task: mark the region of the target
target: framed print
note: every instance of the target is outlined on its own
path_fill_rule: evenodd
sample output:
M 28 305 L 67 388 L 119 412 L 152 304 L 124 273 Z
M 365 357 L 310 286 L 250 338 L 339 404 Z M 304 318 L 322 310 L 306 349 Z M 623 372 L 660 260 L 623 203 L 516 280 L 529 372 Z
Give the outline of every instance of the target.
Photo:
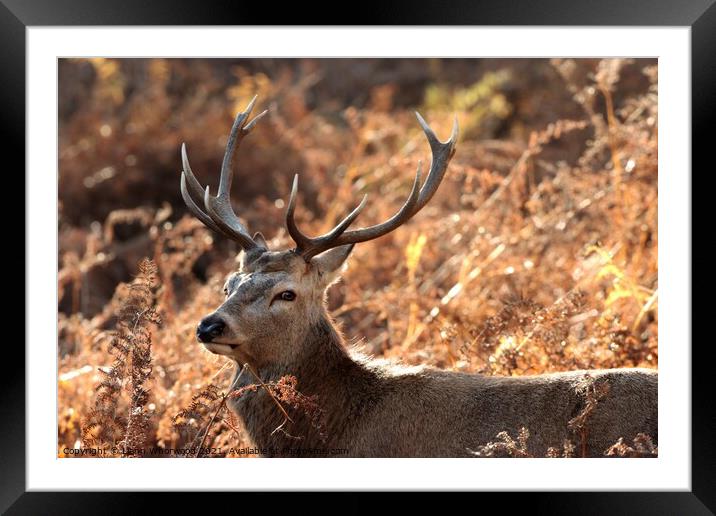
M 704 347 L 691 339 L 691 169 L 707 157 L 703 135 L 713 116 L 715 8 L 709 2 L 616 4 L 608 8 L 548 1 L 541 9 L 462 5 L 459 14 L 424 2 L 404 13 L 364 10 L 351 25 L 298 25 L 290 10 L 277 14 L 271 27 L 250 24 L 262 14 L 218 4 L 211 14 L 199 4 L 110 7 L 69 1 L 53 4 L 3 2 L 5 155 L 16 155 L 24 140 L 26 272 L 25 349 L 12 346 L 5 391 L 2 508 L 12 515 L 64 506 L 71 513 L 132 510 L 128 491 L 163 491 L 205 491 L 531 491 L 516 498 L 545 513 L 712 513 L 714 506 L 713 416 Z M 351 508 L 364 503 L 351 494 Z

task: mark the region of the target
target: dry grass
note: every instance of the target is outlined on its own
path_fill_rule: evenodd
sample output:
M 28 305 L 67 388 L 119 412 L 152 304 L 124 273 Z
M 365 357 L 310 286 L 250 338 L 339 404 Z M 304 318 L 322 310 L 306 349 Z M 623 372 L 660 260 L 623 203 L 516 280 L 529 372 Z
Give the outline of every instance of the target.
M 155 450 L 142 455 L 163 456 L 162 449 L 206 448 L 209 455 L 242 456 L 237 452 L 211 452 L 251 446 L 241 424 L 224 409 L 232 366 L 195 343 L 195 323 L 220 303 L 223 276 L 235 267 L 236 249 L 187 215 L 179 197 L 179 144 L 186 140 L 200 181 L 212 184 L 234 112 L 255 92 L 270 114 L 241 149 L 235 206 L 252 230 L 261 230 L 276 248 L 290 245 L 281 222 L 292 173 L 301 172 L 303 196 L 298 221 L 316 233 L 328 227 L 365 192 L 370 202 L 360 221 L 366 225 L 389 218 L 406 197 L 418 161 L 430 153 L 411 111 L 417 107 L 441 137 L 448 137 L 453 111 L 464 129 L 446 179 L 430 205 L 401 229 L 377 241 L 357 246 L 343 281 L 331 290 L 328 302 L 348 341 L 375 355 L 456 370 L 508 376 L 587 368 L 658 367 L 657 197 L 657 130 L 656 65 L 642 60 L 500 62 L 487 74 L 475 72 L 471 83 L 408 80 L 406 71 L 435 65 L 419 62 L 401 67 L 354 102 L 317 96 L 337 80 L 324 63 L 245 65 L 221 68 L 199 61 L 94 60 L 61 62 L 60 190 L 58 454 L 87 442 L 109 450 L 126 440 Z M 320 406 L 287 377 L 281 385 L 255 385 L 273 391 L 279 406 L 299 404 L 320 424 Z M 501 435 L 477 454 L 502 452 L 519 456 L 530 434 L 527 429 L 518 436 Z M 608 456 L 646 456 L 655 450 L 644 435 L 632 444 L 615 443 Z M 549 452 L 551 456 L 580 455 L 579 439 Z M 157 268 L 150 281 L 137 264 L 150 257 Z M 470 62 L 440 63 L 443 71 L 470 69 Z M 574 423 L 577 436 L 588 428 L 588 415 Z M 403 105 L 401 96 L 417 98 L 417 105 Z M 586 390 L 597 404 L 601 392 Z

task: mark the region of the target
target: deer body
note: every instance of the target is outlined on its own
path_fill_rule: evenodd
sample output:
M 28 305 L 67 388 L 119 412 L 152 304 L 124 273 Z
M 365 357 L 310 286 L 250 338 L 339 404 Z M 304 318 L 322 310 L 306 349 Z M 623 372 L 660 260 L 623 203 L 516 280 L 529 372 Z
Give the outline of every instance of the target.
M 254 101 L 236 119 L 227 145 L 217 197 L 201 187 L 191 171 L 184 147 L 181 191 L 188 208 L 210 228 L 237 241 L 243 249 L 241 269 L 229 277 L 225 285 L 226 302 L 199 323 L 197 337 L 209 351 L 232 358 L 238 366 L 231 388 L 236 390 L 256 383 L 257 379 L 245 373 L 244 363 L 265 383 L 276 382 L 287 374 L 296 377 L 300 393 L 316 397 L 324 415 L 322 433 L 308 416 L 295 408 L 287 407 L 290 424 L 266 390 L 258 389 L 229 400 L 229 406 L 241 417 L 250 436 L 264 456 L 408 457 L 471 456 L 471 451 L 494 440 L 499 432 L 507 432 L 514 440 L 523 426 L 530 431 L 527 454 L 544 457 L 548 447 L 559 447 L 569 438 L 587 456 L 600 456 L 621 437 L 629 442 L 640 432 L 657 439 L 657 371 L 642 369 L 580 371 L 521 377 L 496 377 L 444 371 L 425 367 L 405 367 L 368 358 L 348 351 L 325 308 L 326 291 L 337 279 L 355 243 L 374 239 L 395 229 L 418 212 L 436 192 L 456 147 L 457 123 L 449 140 L 442 144 L 418 114 L 433 154 L 429 173 L 423 184 L 419 166 L 409 199 L 393 217 L 381 224 L 354 230 L 347 230 L 365 205 L 365 200 L 330 232 L 310 239 L 297 228 L 293 216 L 296 205 L 296 178 L 287 208 L 286 225 L 297 247 L 287 251 L 270 251 L 261 234 L 251 236 L 230 207 L 229 192 L 231 185 L 231 164 L 235 148 L 263 114 L 247 122 Z M 589 409 L 589 423 L 576 435 L 567 424 L 586 409 L 583 389 L 587 372 L 594 385 L 606 383 L 610 392 Z M 197 199 L 203 199 L 204 210 L 198 207 Z
M 229 403 L 231 407 L 241 418 L 252 440 L 265 456 L 404 457 L 452 457 L 471 456 L 471 450 L 494 440 L 499 432 L 506 431 L 515 439 L 522 426 L 529 429 L 528 453 L 537 457 L 544 456 L 549 446 L 561 449 L 565 438 L 580 446 L 580 436 L 568 429 L 568 421 L 584 409 L 584 398 L 576 391 L 586 375 L 584 371 L 520 377 L 499 377 L 450 372 L 424 367 L 404 367 L 351 355 L 345 348 L 341 338 L 326 315 L 309 333 L 308 354 L 289 368 L 268 366 L 257 372 L 265 382 L 274 381 L 287 374 L 296 375 L 301 392 L 318 397 L 327 417 L 326 439 L 321 439 L 316 428 L 298 411 L 290 411 L 293 421 L 287 430 L 299 440 L 274 431 L 282 422 L 283 417 L 268 394 L 261 390 Z M 629 443 L 640 431 L 658 439 L 657 416 L 657 372 L 646 369 L 613 369 L 588 372 L 597 382 L 606 381 L 610 388 L 608 396 L 601 400 L 589 420 L 586 447 L 587 456 L 599 457 L 622 436 Z M 242 375 L 237 387 L 254 382 L 251 377 Z

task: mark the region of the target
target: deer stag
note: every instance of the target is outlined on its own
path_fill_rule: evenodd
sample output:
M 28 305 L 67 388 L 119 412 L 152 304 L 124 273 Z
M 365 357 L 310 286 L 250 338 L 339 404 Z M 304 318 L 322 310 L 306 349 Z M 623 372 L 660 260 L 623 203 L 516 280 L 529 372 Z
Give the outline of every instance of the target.
M 231 130 L 223 160 L 217 196 L 202 188 L 190 168 L 184 144 L 182 150 L 181 194 L 191 212 L 212 230 L 238 242 L 244 252 L 239 270 L 229 276 L 224 286 L 225 302 L 212 313 L 201 320 L 196 331 L 197 339 L 211 352 L 233 358 L 237 366 L 231 390 L 256 382 L 240 366 L 248 364 L 264 382 L 275 382 L 285 375 L 296 376 L 301 393 L 317 396 L 325 417 L 325 432 L 318 432 L 306 415 L 287 407 L 292 422 L 285 433 L 274 431 L 286 420 L 267 391 L 262 389 L 229 401 L 263 455 L 323 455 L 325 450 L 342 450 L 349 456 L 401 457 L 416 456 L 469 456 L 475 448 L 495 439 L 496 434 L 505 430 L 514 438 L 522 427 L 530 429 L 529 453 L 543 457 L 549 446 L 560 446 L 566 438 L 575 439 L 567 424 L 584 409 L 585 399 L 578 391 L 585 378 L 585 371 L 518 377 L 498 377 L 444 371 L 426 367 L 406 367 L 368 358 L 348 349 L 326 309 L 326 291 L 338 278 L 341 269 L 355 244 L 375 239 L 393 231 L 417 214 L 434 195 L 455 152 L 458 127 L 456 119 L 450 138 L 444 144 L 416 112 L 432 152 L 431 167 L 423 183 L 420 164 L 407 200 L 394 216 L 377 225 L 348 230 L 365 206 L 365 199 L 327 234 L 311 238 L 299 229 L 295 220 L 298 175 L 294 179 L 286 214 L 286 226 L 297 247 L 291 250 L 271 251 L 260 232 L 251 236 L 231 207 L 232 162 L 237 147 L 266 111 L 249 121 L 256 96 L 243 112 L 239 113 Z M 583 450 L 590 456 L 600 456 L 621 437 L 629 442 L 641 431 L 657 439 L 657 371 L 645 369 L 589 370 L 592 381 L 607 383 L 610 391 L 591 412 Z

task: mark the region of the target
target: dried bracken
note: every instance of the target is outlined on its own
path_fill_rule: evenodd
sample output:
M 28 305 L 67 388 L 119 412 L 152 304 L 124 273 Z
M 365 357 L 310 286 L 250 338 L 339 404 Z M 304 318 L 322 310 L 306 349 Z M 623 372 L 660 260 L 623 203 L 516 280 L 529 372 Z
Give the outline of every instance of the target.
M 561 451 L 554 447 L 549 447 L 545 455 L 549 458 L 573 458 L 574 456 L 575 447 L 569 439 L 565 439 L 563 442 Z
M 115 356 L 115 361 L 108 371 L 100 370 L 104 378 L 95 388 L 96 393 L 93 408 L 88 412 L 87 419 L 82 429 L 82 440 L 86 447 L 117 448 L 123 456 L 142 456 L 148 437 L 151 433 L 150 415 L 146 406 L 149 400 L 149 393 L 146 385 L 152 374 L 152 349 L 151 327 L 161 322 L 154 304 L 154 292 L 157 272 L 156 265 L 146 258 L 139 265 L 139 274 L 136 280 L 129 285 L 127 297 L 120 306 L 117 326 L 109 345 L 109 352 Z M 125 416 L 117 410 L 124 387 L 130 392 Z
M 227 393 L 221 392 L 217 386 L 210 384 L 192 397 L 190 404 L 173 416 L 172 421 L 175 430 L 182 434 L 183 442 L 187 443 L 181 456 L 188 457 L 199 457 L 211 455 L 208 451 L 214 449 L 213 442 L 221 433 L 223 425 L 229 428 L 241 438 L 242 434 L 236 417 L 227 405 L 227 401 L 254 394 L 263 389 L 276 402 L 276 408 L 284 417 L 283 422 L 273 430 L 293 439 L 301 440 L 303 436 L 289 434 L 292 419 L 284 405 L 298 411 L 307 417 L 313 427 L 325 442 L 326 436 L 324 413 L 315 396 L 306 396 L 297 390 L 297 379 L 292 376 L 285 376 L 274 382 L 263 382 L 248 365 L 244 366 L 232 384 L 237 384 L 238 379 L 245 374 L 252 374 L 257 382 L 244 385 Z
M 532 457 L 527 450 L 527 445 L 529 438 L 529 430 L 523 427 L 519 432 L 515 441 L 507 432 L 503 431 L 496 435 L 497 441 L 490 442 L 481 446 L 476 450 L 470 450 L 473 455 L 477 457 L 504 457 L 527 458 Z
M 297 390 L 297 378 L 289 375 L 281 377 L 277 382 L 264 382 L 253 373 L 259 383 L 253 383 L 242 387 L 228 394 L 228 398 L 239 398 L 250 393 L 254 393 L 262 387 L 276 402 L 278 408 L 284 416 L 284 421 L 275 429 L 294 439 L 301 440 L 303 436 L 289 434 L 287 429 L 293 421 L 283 407 L 284 404 L 303 414 L 318 433 L 319 437 L 325 442 L 327 437 L 324 412 L 319 403 L 318 396 L 306 396 Z
M 577 434 L 580 440 L 581 457 L 586 457 L 587 453 L 588 423 L 590 418 L 601 400 L 609 393 L 610 389 L 609 383 L 603 381 L 598 383 L 590 374 L 585 374 L 583 378 L 576 389 L 576 393 L 583 398 L 583 405 L 579 413 L 567 423 L 568 429 Z
M 633 440 L 633 447 L 624 442 L 624 438 L 620 438 L 617 442 L 606 450 L 604 454 L 609 457 L 631 457 L 635 458 L 648 457 L 658 457 L 658 447 L 654 445 L 653 441 L 651 437 L 640 432 Z

